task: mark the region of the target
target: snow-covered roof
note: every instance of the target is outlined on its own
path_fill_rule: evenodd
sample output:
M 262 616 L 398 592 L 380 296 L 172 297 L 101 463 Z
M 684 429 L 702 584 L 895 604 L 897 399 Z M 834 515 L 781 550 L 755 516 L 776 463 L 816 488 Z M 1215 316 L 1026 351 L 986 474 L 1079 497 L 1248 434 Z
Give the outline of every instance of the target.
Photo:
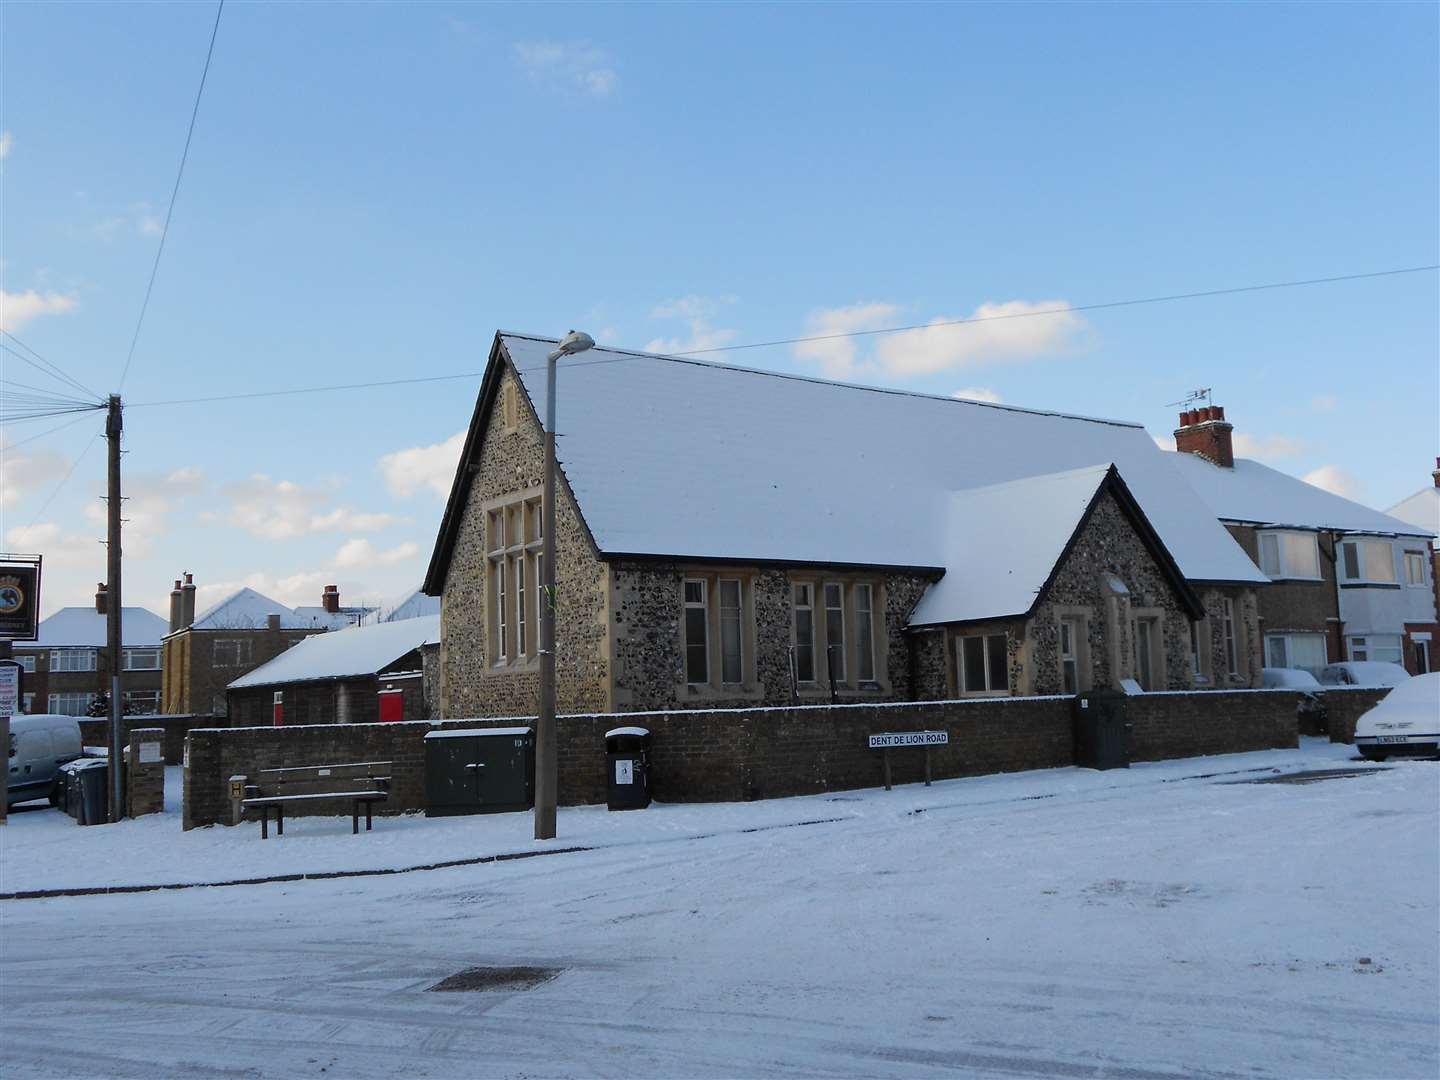
M 704 362 L 598 348 L 560 366 L 558 385 L 558 458 L 593 538 L 603 554 L 944 569 L 973 582 L 950 527 L 959 493 L 1073 469 L 1114 464 L 1185 576 L 1192 580 L 1265 582 L 1257 568 L 1180 479 L 1170 460 L 1139 425 L 936 396 L 863 387 Z M 501 333 L 426 583 L 427 591 L 439 593 L 456 536 L 488 393 L 493 396 L 500 351 L 509 356 L 538 415 L 545 413 L 545 358 L 555 341 Z M 1014 540 L 997 527 L 987 539 L 1001 550 Z
M 1386 513 L 1390 516 L 1433 533 L 1440 534 L 1440 488 L 1432 484 L 1390 508 Z
M 388 612 L 381 617 L 382 622 L 400 621 L 427 615 L 439 615 L 441 607 L 440 597 L 430 597 L 418 588 Z
M 440 616 L 427 616 L 409 620 L 343 629 L 308 637 L 275 658 L 230 683 L 228 688 L 237 689 L 305 681 L 373 675 L 425 644 L 440 641 Z
M 93 606 L 64 607 L 39 623 L 37 640 L 14 642 L 15 647 L 105 647 L 107 643 L 107 616 L 96 612 Z M 168 630 L 168 621 L 145 608 L 124 606 L 121 611 L 122 643 L 124 647 L 158 647 Z
M 925 592 L 910 619 L 911 625 L 917 626 L 1027 614 L 1038 598 L 1111 468 L 1106 464 L 1007 482 L 950 495 L 944 524 L 946 548 L 964 572 L 948 573 Z
M 352 625 L 355 621 L 354 615 L 343 612 L 332 615 L 317 607 L 293 609 L 246 586 L 202 612 L 191 625 L 191 629 L 208 630 L 263 629 L 267 627 L 269 614 L 279 614 L 281 629 L 340 629 Z
M 1329 492 L 1290 475 L 1248 459 L 1236 459 L 1233 469 L 1222 468 L 1193 453 L 1168 452 L 1186 481 L 1221 520 L 1240 523 L 1396 535 L 1420 535 L 1414 525 Z

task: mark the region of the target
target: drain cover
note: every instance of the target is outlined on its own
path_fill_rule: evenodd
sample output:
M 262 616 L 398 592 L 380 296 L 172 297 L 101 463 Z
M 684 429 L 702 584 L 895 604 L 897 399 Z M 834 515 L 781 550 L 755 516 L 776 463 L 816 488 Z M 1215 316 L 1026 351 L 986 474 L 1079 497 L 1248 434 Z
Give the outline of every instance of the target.
M 502 990 L 529 990 L 551 980 L 565 969 L 527 966 L 507 967 L 476 967 L 463 970 L 428 988 L 429 991 L 448 992 L 472 992 Z

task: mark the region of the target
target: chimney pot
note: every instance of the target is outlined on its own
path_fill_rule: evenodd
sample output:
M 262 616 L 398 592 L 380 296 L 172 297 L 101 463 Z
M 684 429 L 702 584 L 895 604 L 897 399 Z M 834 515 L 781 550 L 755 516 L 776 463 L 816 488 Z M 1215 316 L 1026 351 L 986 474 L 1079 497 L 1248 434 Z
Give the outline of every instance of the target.
M 195 620 L 195 609 L 196 587 L 193 582 L 193 575 L 188 572 L 184 572 L 183 577 L 180 617 L 179 629 L 191 626 Z
M 173 633 L 181 628 L 182 606 L 181 580 L 176 578 L 170 595 L 169 616 L 169 631 Z
M 1219 421 L 1225 420 L 1224 407 L 1218 406 L 1212 407 L 1212 419 Z
M 95 609 L 98 614 L 107 614 L 108 610 L 108 589 L 106 583 L 97 583 L 97 590 L 95 594 Z
M 1182 411 L 1179 415 L 1179 426 L 1182 427 L 1187 426 L 1189 414 L 1187 411 Z
M 1437 456 L 1436 461 L 1436 467 L 1432 474 L 1432 478 L 1436 487 L 1440 489 L 1440 456 Z

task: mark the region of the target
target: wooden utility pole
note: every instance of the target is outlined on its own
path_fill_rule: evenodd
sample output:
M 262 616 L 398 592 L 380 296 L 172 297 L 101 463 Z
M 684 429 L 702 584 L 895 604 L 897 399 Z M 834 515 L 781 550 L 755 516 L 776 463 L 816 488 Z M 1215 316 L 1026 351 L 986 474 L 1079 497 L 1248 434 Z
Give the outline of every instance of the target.
M 123 698 L 122 693 L 122 641 L 121 457 L 122 407 L 119 395 L 111 394 L 108 399 L 106 434 L 108 450 L 107 504 L 108 508 L 107 553 L 107 648 L 110 666 L 109 716 L 110 720 L 109 759 L 110 788 L 109 821 L 118 823 L 124 816 L 122 741 Z

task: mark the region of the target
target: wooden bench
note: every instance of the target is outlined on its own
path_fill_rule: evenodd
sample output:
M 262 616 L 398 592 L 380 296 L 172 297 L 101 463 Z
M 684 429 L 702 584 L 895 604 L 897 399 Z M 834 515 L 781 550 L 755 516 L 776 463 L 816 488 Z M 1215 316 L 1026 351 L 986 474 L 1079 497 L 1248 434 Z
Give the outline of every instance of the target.
M 387 800 L 392 768 L 392 762 L 362 762 L 354 763 L 259 770 L 253 779 L 237 776 L 234 786 L 244 793 L 239 800 L 239 810 L 254 809 L 261 813 L 262 838 L 268 838 L 268 824 L 271 809 L 276 813 L 277 835 L 283 835 L 285 804 L 327 799 L 349 799 L 352 807 L 352 834 L 358 834 L 362 806 L 367 831 L 371 831 L 373 804 Z

